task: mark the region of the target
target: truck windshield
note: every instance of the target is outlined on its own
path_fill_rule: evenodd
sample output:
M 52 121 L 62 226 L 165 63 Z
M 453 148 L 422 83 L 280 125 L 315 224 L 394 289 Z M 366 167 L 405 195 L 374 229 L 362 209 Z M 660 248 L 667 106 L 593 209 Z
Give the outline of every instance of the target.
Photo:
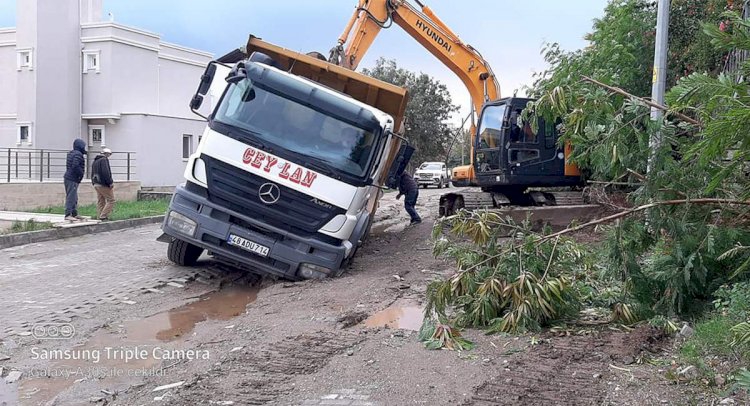
M 373 132 L 360 128 L 272 92 L 253 85 L 249 79 L 230 86 L 214 117 L 216 121 L 248 131 L 262 142 L 267 142 L 292 152 L 322 161 L 326 166 L 349 175 L 361 178 L 366 176 L 373 151 L 377 145 L 377 136 Z
M 479 142 L 478 149 L 497 148 L 502 145 L 502 128 L 506 107 L 506 105 L 497 105 L 495 106 L 488 106 L 483 110 L 478 133 L 479 133 L 478 142 Z

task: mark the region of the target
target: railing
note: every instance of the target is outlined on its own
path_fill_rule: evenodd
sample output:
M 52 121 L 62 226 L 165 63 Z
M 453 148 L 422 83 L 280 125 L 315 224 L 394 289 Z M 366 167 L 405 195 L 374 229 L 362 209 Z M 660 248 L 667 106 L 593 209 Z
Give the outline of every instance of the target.
M 0 152 L 0 182 L 38 182 L 62 180 L 66 169 L 67 150 L 16 148 L 2 148 Z M 117 181 L 134 179 L 136 166 L 135 152 L 114 152 L 109 158 L 113 179 Z M 98 152 L 87 151 L 85 157 L 86 163 L 85 177 L 89 178 L 93 161 Z
M 750 53 L 746 50 L 736 50 L 731 52 L 725 62 L 723 72 L 734 77 L 735 81 L 739 83 L 744 81 L 741 70 L 742 65 L 750 58 Z M 742 17 L 746 20 L 750 19 L 750 1 L 743 1 Z

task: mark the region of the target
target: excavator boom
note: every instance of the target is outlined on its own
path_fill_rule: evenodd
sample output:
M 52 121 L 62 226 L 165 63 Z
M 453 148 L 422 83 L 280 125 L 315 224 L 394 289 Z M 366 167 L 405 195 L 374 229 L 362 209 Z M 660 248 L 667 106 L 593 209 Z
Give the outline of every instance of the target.
M 374 41 L 381 29 L 390 27 L 394 23 L 406 32 L 459 77 L 469 92 L 473 106 L 473 111 L 478 115 L 485 102 L 500 99 L 500 85 L 491 68 L 478 51 L 464 42 L 441 20 L 434 14 L 430 8 L 418 1 L 421 11 L 404 0 L 359 0 L 357 7 L 339 39 L 337 46 L 332 49 L 330 61 L 353 70 L 357 68 L 359 63 Z M 454 183 L 467 185 L 475 183 L 473 160 L 473 141 L 471 144 L 469 165 L 454 168 L 453 175 Z M 475 136 L 474 120 L 472 120 L 471 134 Z

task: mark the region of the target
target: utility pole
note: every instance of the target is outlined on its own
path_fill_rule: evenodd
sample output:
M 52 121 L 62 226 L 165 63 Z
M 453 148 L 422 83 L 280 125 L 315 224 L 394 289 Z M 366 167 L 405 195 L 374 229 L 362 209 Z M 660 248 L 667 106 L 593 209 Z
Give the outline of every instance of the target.
M 652 83 L 652 101 L 660 105 L 664 105 L 664 97 L 666 85 L 668 43 L 669 18 L 670 8 L 670 0 L 658 0 L 655 52 Z M 653 167 L 656 151 L 660 148 L 662 140 L 660 133 L 655 133 L 650 140 L 650 154 L 646 173 L 650 173 Z M 651 119 L 657 121 L 661 119 L 663 115 L 662 111 L 652 107 L 651 112 Z

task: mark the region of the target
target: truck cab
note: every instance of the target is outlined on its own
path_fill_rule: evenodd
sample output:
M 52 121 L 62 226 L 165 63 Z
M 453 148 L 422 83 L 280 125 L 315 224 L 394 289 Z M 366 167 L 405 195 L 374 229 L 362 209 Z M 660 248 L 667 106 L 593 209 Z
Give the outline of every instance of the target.
M 226 85 L 217 105 L 207 117 L 207 125 L 197 150 L 189 159 L 184 175 L 186 182 L 177 188 L 162 228 L 170 244 L 167 256 L 179 265 L 193 265 L 204 249 L 218 260 L 243 269 L 293 280 L 334 276 L 341 272 L 367 234 L 386 179 L 395 180 L 405 165 L 403 157 L 406 153 L 400 137 L 394 133 L 394 117 L 376 108 L 307 78 L 276 68 L 274 60 L 255 52 L 252 57 L 233 65 L 226 78 Z M 203 79 L 218 76 L 209 68 Z M 217 63 L 219 71 L 226 72 L 228 67 Z

